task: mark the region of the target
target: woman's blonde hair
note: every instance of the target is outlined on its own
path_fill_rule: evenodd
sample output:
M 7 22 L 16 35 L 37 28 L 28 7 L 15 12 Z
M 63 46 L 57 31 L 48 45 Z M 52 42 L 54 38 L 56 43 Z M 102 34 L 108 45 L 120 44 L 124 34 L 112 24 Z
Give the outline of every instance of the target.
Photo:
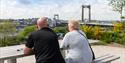
M 70 24 L 71 27 L 75 29 L 79 29 L 80 26 L 79 21 L 75 20 L 70 20 L 69 19 L 68 24 Z

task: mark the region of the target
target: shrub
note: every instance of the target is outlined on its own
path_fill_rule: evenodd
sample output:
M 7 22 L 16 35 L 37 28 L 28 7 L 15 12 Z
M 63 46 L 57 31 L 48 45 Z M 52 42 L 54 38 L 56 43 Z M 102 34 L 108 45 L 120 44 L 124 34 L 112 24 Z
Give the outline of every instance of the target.
M 115 41 L 119 39 L 123 37 L 120 36 L 120 33 L 114 32 L 104 32 L 101 38 L 101 40 L 108 43 L 115 42 L 117 42 Z
M 67 33 L 68 32 L 67 27 L 55 27 L 54 29 L 53 27 L 54 32 L 59 33 Z
M 114 32 L 121 32 L 123 29 L 124 28 L 123 23 L 117 23 L 119 22 L 115 23 L 114 24 Z
M 119 36 L 121 37 L 117 37 L 115 40 L 116 43 L 123 44 L 125 45 L 125 33 L 119 33 Z
M 7 46 L 16 45 L 20 43 L 16 41 L 16 37 L 14 36 L 5 36 L 2 38 L 0 38 L 0 47 Z
M 103 33 L 101 27 L 97 26 L 96 26 L 92 29 L 94 30 L 93 37 L 95 39 L 100 39 Z
M 92 39 L 93 37 L 93 30 L 91 26 L 84 25 L 86 26 L 81 26 L 81 30 L 84 31 L 87 36 L 87 38 Z
M 81 30 L 84 31 L 89 39 L 100 39 L 102 34 L 104 33 L 102 32 L 101 27 L 97 26 L 94 27 L 90 26 L 85 26 L 87 25 L 83 26 L 82 25 Z
M 123 30 L 121 29 L 123 29 L 121 25 L 120 26 L 116 26 L 116 29 L 115 26 L 113 31 L 104 31 L 100 28 L 102 27 L 95 26 L 97 27 L 87 26 L 82 26 L 81 29 L 82 30 L 84 31 L 89 39 L 96 39 L 101 40 L 103 44 L 113 43 L 113 42 L 121 44 L 124 44 L 125 46 L 125 29 Z
M 102 36 L 101 40 L 107 43 L 113 42 L 112 41 L 112 33 L 106 32 L 102 35 Z

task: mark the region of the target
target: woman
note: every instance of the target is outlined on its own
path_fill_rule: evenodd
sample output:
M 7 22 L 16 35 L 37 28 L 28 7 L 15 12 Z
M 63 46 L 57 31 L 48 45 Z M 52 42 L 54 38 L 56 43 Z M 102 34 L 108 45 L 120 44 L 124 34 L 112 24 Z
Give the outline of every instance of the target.
M 71 20 L 73 21 L 69 21 L 68 23 L 68 27 L 69 31 L 64 37 L 62 41 L 61 48 L 65 50 L 66 50 L 65 56 L 66 55 L 65 57 L 66 61 L 66 63 L 91 63 L 92 61 L 92 55 L 93 57 L 92 52 L 91 50 L 88 42 L 85 36 L 86 36 L 85 33 L 80 30 L 79 29 L 79 22 L 77 21 Z

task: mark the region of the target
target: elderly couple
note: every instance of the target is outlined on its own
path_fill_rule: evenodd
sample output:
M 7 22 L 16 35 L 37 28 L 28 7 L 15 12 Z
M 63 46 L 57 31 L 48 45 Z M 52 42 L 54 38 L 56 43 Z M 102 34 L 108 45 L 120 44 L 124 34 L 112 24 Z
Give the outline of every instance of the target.
M 32 32 L 29 36 L 26 44 L 26 48 L 24 50 L 24 54 L 27 55 L 31 53 L 31 51 L 34 51 L 35 56 L 36 60 L 36 63 L 91 63 L 93 59 L 93 55 L 91 49 L 91 47 L 89 45 L 88 41 L 87 41 L 85 33 L 80 30 L 79 29 L 79 25 L 78 21 L 74 21 L 74 20 L 68 22 L 68 27 L 69 31 L 64 37 L 62 41 L 60 47 L 62 48 L 60 49 L 66 50 L 66 52 L 65 61 L 63 58 L 60 51 L 58 40 L 58 38 L 55 32 L 49 28 L 48 27 L 47 18 L 45 17 L 40 17 L 42 18 L 38 19 L 37 24 L 38 30 L 34 32 Z

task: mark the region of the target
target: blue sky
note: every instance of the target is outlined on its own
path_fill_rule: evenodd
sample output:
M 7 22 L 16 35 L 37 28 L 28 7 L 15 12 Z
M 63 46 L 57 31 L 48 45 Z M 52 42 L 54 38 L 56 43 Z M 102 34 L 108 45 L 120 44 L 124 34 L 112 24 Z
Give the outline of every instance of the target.
M 60 15 L 60 19 L 81 19 L 81 6 L 82 4 L 87 5 L 91 5 L 92 11 L 92 19 L 103 20 L 117 20 L 121 19 L 118 17 L 120 16 L 118 12 L 116 12 L 112 11 L 111 7 L 109 6 L 108 5 L 108 1 L 106 0 L 0 0 L 0 19 L 5 18 L 3 19 L 10 18 L 28 18 L 37 17 L 46 16 L 52 18 L 53 18 L 54 13 L 55 14 L 59 14 Z M 89 9 L 85 9 L 85 18 L 88 18 L 88 14 L 87 10 Z

